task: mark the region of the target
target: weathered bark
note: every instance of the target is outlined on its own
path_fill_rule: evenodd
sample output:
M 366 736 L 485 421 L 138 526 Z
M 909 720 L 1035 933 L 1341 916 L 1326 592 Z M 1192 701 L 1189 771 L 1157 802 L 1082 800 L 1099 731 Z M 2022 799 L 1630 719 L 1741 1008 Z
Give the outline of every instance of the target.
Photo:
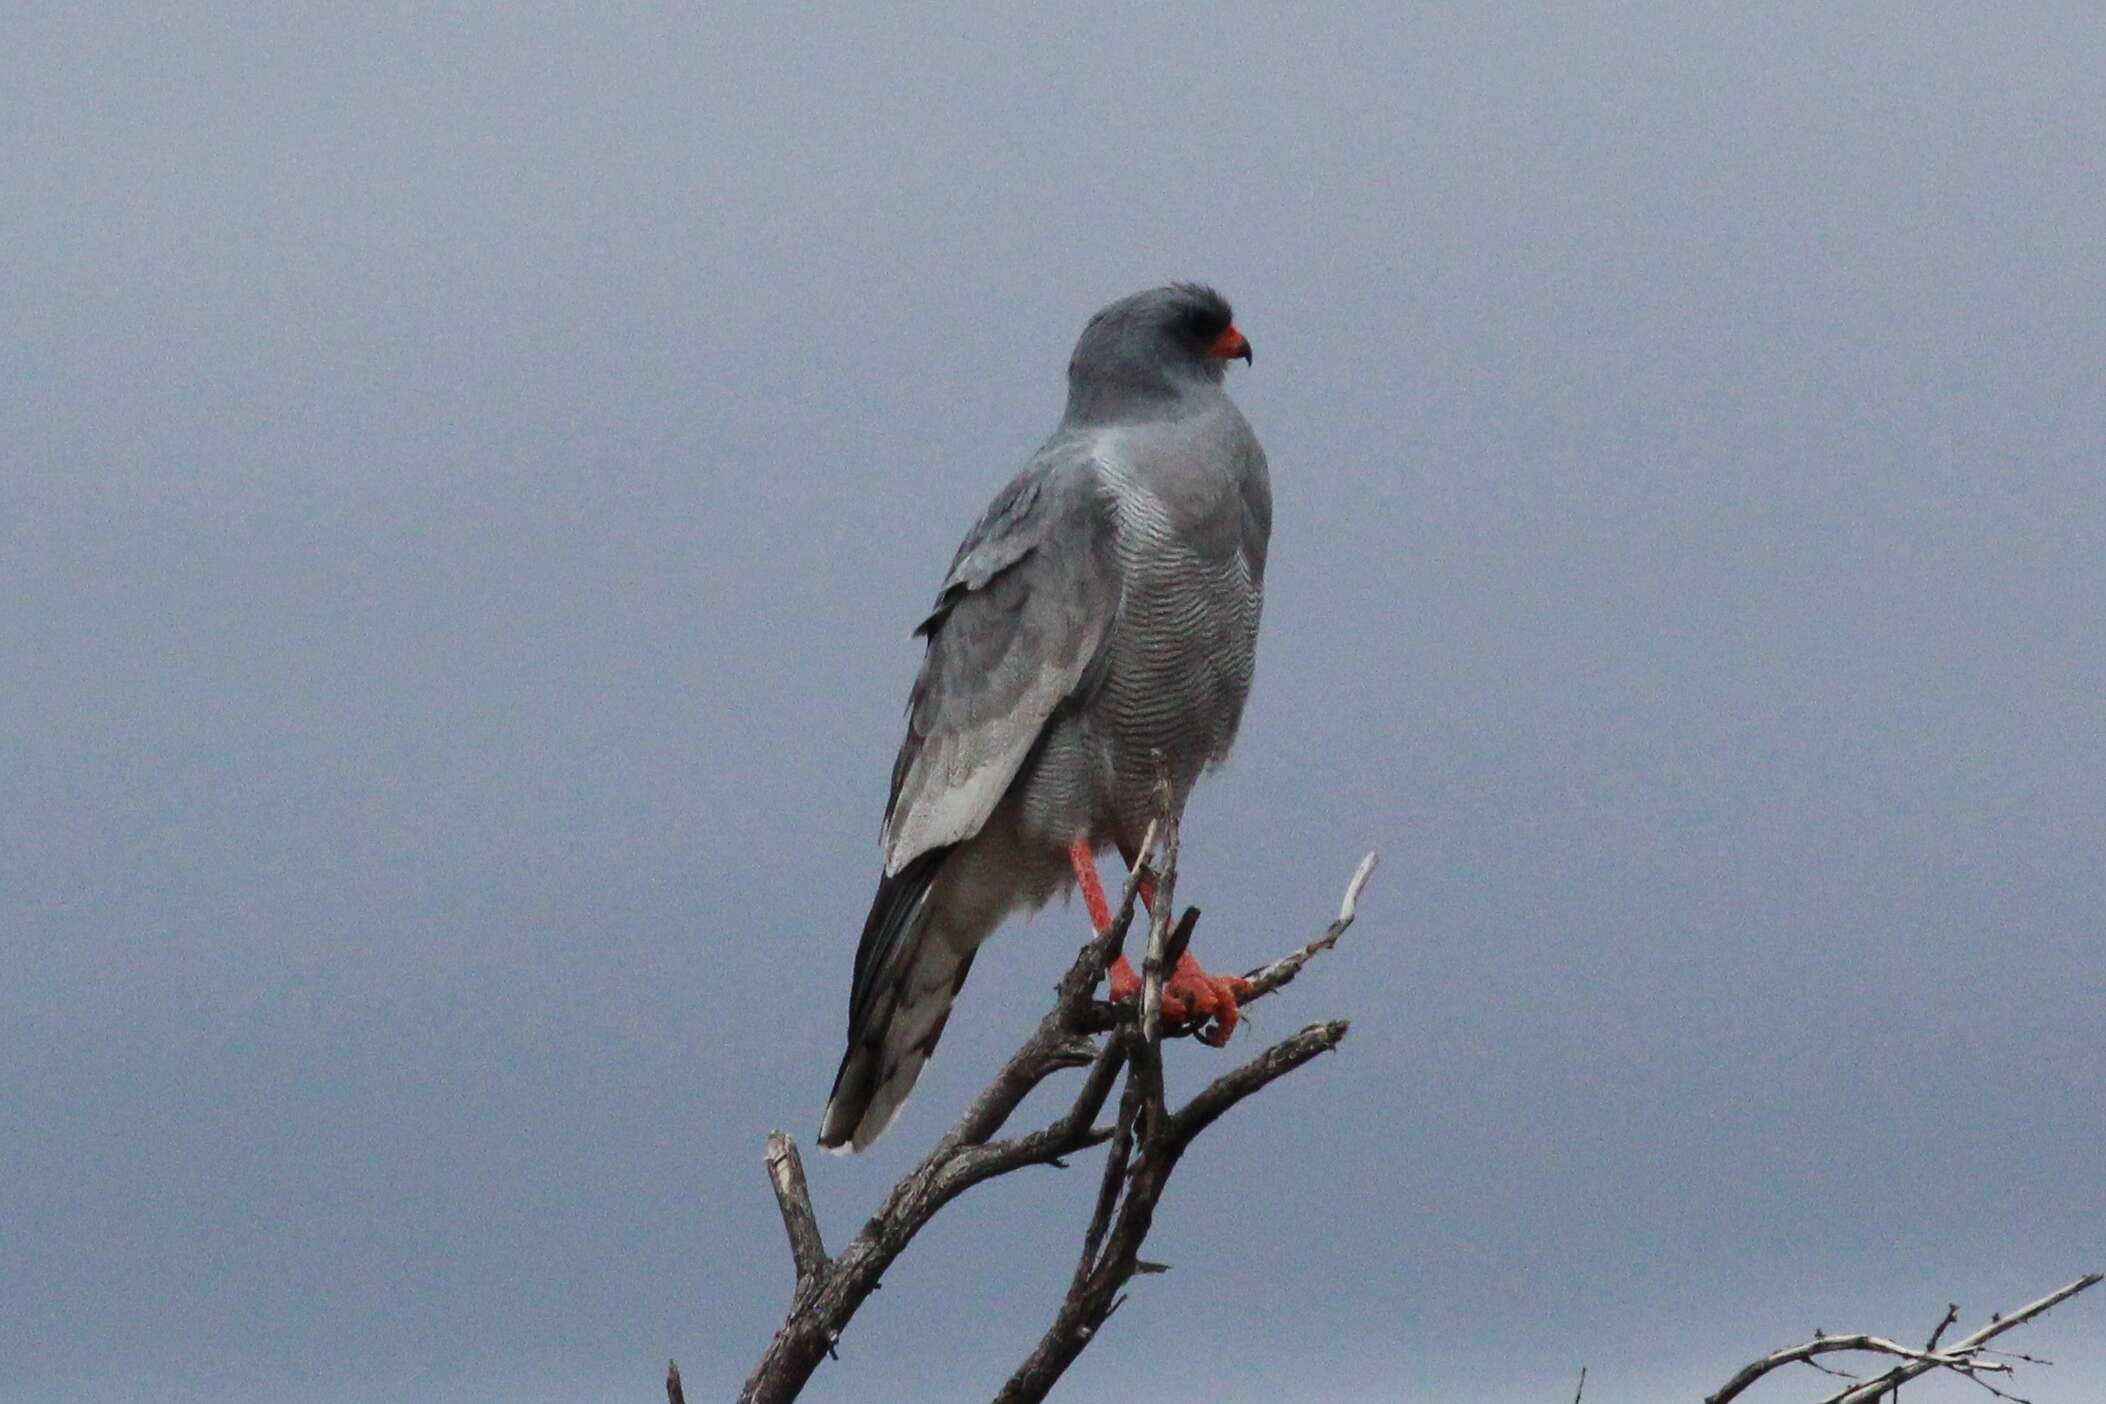
M 1957 1320 L 1957 1305 L 1949 1307 L 1924 1348 L 1918 1350 L 1872 1334 L 1817 1335 L 1810 1341 L 1771 1353 L 1742 1367 L 1719 1391 L 1707 1397 L 1704 1404 L 1727 1404 L 1773 1370 L 1800 1363 L 1853 1380 L 1851 1385 L 1825 1399 L 1820 1404 L 1872 1404 L 1886 1394 L 1898 1394 L 1900 1384 L 1933 1370 L 1945 1370 L 1963 1376 L 1998 1398 L 2014 1398 L 1982 1378 L 1986 1375 L 2009 1375 L 2014 1367 L 2009 1360 L 1986 1359 L 1984 1348 L 1990 1340 L 2045 1313 L 2049 1309 L 2101 1282 L 2103 1274 L 2091 1273 L 2007 1315 L 1993 1316 L 1987 1325 L 1942 1350 L 1937 1345 L 1946 1328 Z M 1900 1360 L 1900 1364 L 1871 1379 L 1862 1380 L 1818 1363 L 1817 1356 L 1854 1352 L 1880 1355 Z
M 1109 1140 L 1113 1145 L 1070 1294 L 1044 1340 L 999 1395 L 1004 1400 L 1040 1399 L 1118 1305 L 1120 1288 L 1146 1265 L 1138 1257 L 1156 1206 L 1181 1155 L 1199 1134 L 1236 1104 L 1343 1041 L 1345 1021 L 1312 1025 L 1221 1076 L 1174 1114 L 1165 1108 L 1160 1055 L 1164 1039 L 1190 1033 L 1161 1026 L 1162 977 L 1190 936 L 1196 910 L 1172 924 L 1176 839 L 1169 833 L 1154 872 L 1157 885 L 1138 1016 L 1093 998 L 1104 971 L 1117 956 L 1132 922 L 1145 863 L 1129 874 L 1112 925 L 1082 948 L 1059 984 L 1054 1007 L 931 1152 L 895 1185 L 875 1214 L 834 1258 L 827 1255 L 795 1142 L 780 1130 L 769 1135 L 765 1164 L 788 1236 L 795 1275 L 789 1312 L 740 1393 L 741 1404 L 780 1404 L 797 1396 L 885 1272 L 920 1230 L 953 1199 L 979 1183 L 1032 1165 L 1049 1164 Z M 1315 941 L 1249 974 L 1253 989 L 1243 1003 L 1274 993 L 1345 932 L 1375 861 L 1371 853 L 1356 870 L 1337 918 Z M 1076 1096 L 1062 1115 L 1040 1129 L 1004 1140 L 993 1139 L 1025 1097 L 1056 1072 L 1086 1069 Z M 1118 1115 L 1109 1125 L 1097 1120 L 1124 1075 Z M 1142 853 L 1155 850 L 1153 829 Z

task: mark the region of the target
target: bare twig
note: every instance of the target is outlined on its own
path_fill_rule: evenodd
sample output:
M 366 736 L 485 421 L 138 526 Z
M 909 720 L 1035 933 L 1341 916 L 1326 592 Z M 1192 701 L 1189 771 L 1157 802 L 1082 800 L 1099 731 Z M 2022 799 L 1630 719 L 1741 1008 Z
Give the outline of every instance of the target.
M 1966 1357 L 1957 1353 L 1942 1354 L 1918 1351 L 1885 1338 L 1866 1334 L 1849 1334 L 1820 1337 L 1797 1346 L 1777 1351 L 1745 1367 L 1718 1393 L 1707 1398 L 1706 1404 L 1725 1404 L 1762 1376 L 1782 1366 L 1798 1363 L 1812 1363 L 1817 1355 L 1841 1352 L 1871 1352 L 1926 1363 L 1926 1368 L 1941 1366 L 1958 1369 L 1974 1368 Z M 1978 1368 L 2003 1369 L 2008 1367 L 1986 1365 Z
M 1580 1404 L 1583 1397 L 1587 1371 L 1587 1367 L 1583 1365 L 1580 1372 L 1578 1382 L 1572 1404 Z
M 1940 1351 L 1935 1344 L 1957 1313 L 1952 1308 L 1924 1349 L 1915 1349 L 1886 1338 L 1866 1334 L 1828 1335 L 1817 1333 L 1812 1341 L 1771 1353 L 1741 1368 L 1718 1392 L 1708 1397 L 1705 1404 L 1726 1404 L 1771 1371 L 1796 1363 L 1813 1363 L 1815 1356 L 1841 1352 L 1860 1352 L 1884 1355 L 1903 1362 L 1876 1377 L 1853 1385 L 1821 1404 L 1869 1404 L 1908 1380 L 1938 1368 L 1961 1375 L 1993 1393 L 2002 1394 L 1981 1375 L 2010 1373 L 2010 1364 L 1985 1358 L 1984 1344 L 1998 1335 L 2032 1319 L 2103 1280 L 2096 1272 L 2079 1279 L 2009 1315 L 1993 1318 L 1988 1325 Z
M 1161 873 L 1156 882 L 1151 911 L 1150 936 L 1143 964 L 1140 1026 L 1144 1038 L 1159 1044 L 1161 1036 L 1161 991 L 1168 970 L 1165 955 L 1170 937 L 1180 839 L 1177 823 L 1171 820 L 1164 835 Z
M 1990 1323 L 1946 1348 L 1942 1353 L 1924 1352 L 1887 1373 L 1833 1397 L 1823 1404 L 1868 1404 L 1884 1393 L 1934 1368 L 1950 1368 L 1939 1355 L 1962 1356 L 1970 1363 L 1957 1371 L 1980 1384 L 1977 1373 L 1992 1371 L 2009 1372 L 2011 1366 L 2000 1362 L 1980 1360 L 1981 1347 L 2004 1332 L 2037 1318 L 2056 1306 L 2106 1279 L 2106 1274 L 2094 1272 L 2080 1278 L 2007 1315 L 1993 1316 Z
M 766 1165 L 790 1243 L 798 1285 L 825 1273 L 828 1263 L 800 1156 L 794 1141 L 781 1130 L 773 1130 L 767 1138 Z
M 1069 1300 L 1045 1342 L 1004 1390 L 1002 1399 L 1037 1400 L 1124 1299 L 1119 1289 L 1143 1267 L 1137 1255 L 1168 1177 L 1190 1141 L 1232 1106 L 1344 1039 L 1344 1021 L 1314 1025 L 1219 1078 L 1173 1115 L 1166 1109 L 1162 1078 L 1161 983 L 1198 916 L 1193 910 L 1172 923 L 1177 841 L 1168 813 L 1149 828 L 1111 924 L 1082 948 L 1058 984 L 1053 1008 L 930 1153 L 901 1179 L 857 1235 L 833 1259 L 826 1256 L 795 1144 L 779 1131 L 769 1137 L 767 1163 L 798 1274 L 790 1311 L 740 1394 L 742 1404 L 793 1400 L 890 1265 L 937 1212 L 975 1184 L 1031 1165 L 1052 1164 L 1096 1144 L 1111 1143 Z M 1094 992 L 1126 939 L 1160 837 L 1140 1018 L 1094 999 Z M 1057 1072 L 1086 1068 L 1082 1083 L 1064 1113 L 1036 1131 L 994 1140 L 1027 1096 Z M 1265 969 L 1284 971 L 1265 988 L 1275 990 L 1344 930 L 1373 861 L 1372 854 L 1356 873 L 1339 916 L 1325 936 Z M 1124 1074 L 1117 1117 L 1107 1126 L 1096 1121 Z
M 1069 1289 L 1071 1297 L 1084 1288 L 1097 1264 L 1101 1247 L 1124 1186 L 1132 1152 L 1134 1124 L 1139 1112 L 1141 1092 L 1139 1081 L 1128 1079 L 1101 1179 L 1095 1208 L 1084 1238 L 1084 1247 Z
M 1338 915 L 1324 932 L 1299 950 L 1250 972 L 1245 977 L 1253 987 L 1239 1002 L 1246 1005 L 1275 991 L 1291 982 L 1316 955 L 1332 948 L 1356 919 L 1358 901 L 1378 862 L 1378 854 L 1372 851 L 1365 855 L 1349 880 Z
M 1194 1138 L 1230 1107 L 1319 1055 L 1338 1046 L 1348 1030 L 1345 1020 L 1314 1025 L 1271 1047 L 1249 1063 L 1221 1077 L 1165 1122 L 1160 1136 L 1141 1136 L 1142 1157 L 1124 1177 L 1124 1189 L 1110 1233 L 1098 1248 L 1099 1224 L 1094 1219 L 1072 1287 L 1040 1343 L 995 1397 L 996 1404 L 1025 1404 L 1044 1399 L 1058 1378 L 1088 1344 L 1123 1299 L 1119 1291 L 1139 1269 L 1138 1252 L 1151 1227 L 1155 1209 L 1177 1163 Z M 1114 1184 L 1109 1166 L 1105 1185 Z
M 1935 1351 L 1940 1340 L 1947 1329 L 1957 1321 L 1958 1303 L 1948 1303 L 1945 1313 L 1928 1337 L 1924 1350 Z M 1888 1396 L 1890 1404 L 1899 1404 L 1901 1393 L 1898 1383 Z M 1860 1378 L 1841 1371 L 1824 1371 L 1853 1379 Z
M 1958 1303 L 1949 1303 L 1944 1315 L 1928 1337 L 1924 1349 L 1928 1351 L 1935 1351 L 1945 1331 L 1957 1321 Z

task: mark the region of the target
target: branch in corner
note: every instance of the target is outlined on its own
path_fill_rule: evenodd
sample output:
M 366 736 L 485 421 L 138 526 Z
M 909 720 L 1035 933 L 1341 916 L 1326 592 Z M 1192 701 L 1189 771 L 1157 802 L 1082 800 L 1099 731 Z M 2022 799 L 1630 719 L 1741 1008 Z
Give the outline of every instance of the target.
M 2100 1282 L 2106 1275 L 2091 1273 L 2007 1315 L 1992 1317 L 1990 1323 L 1942 1350 L 1937 1341 L 1957 1318 L 1957 1307 L 1952 1305 L 1923 1350 L 1910 1347 L 1870 1334 L 1834 1335 L 1817 1334 L 1812 1341 L 1771 1353 L 1741 1368 L 1719 1391 L 1707 1397 L 1705 1404 L 1727 1404 L 1768 1373 L 1792 1364 L 1805 1363 L 1832 1373 L 1840 1373 L 1818 1365 L 1815 1356 L 1837 1353 L 1872 1353 L 1903 1362 L 1874 1378 L 1850 1385 L 1821 1404 L 1871 1404 L 1922 1374 L 1941 1369 L 1964 1377 L 1993 1394 L 2008 1398 L 1981 1376 L 1992 1374 L 2009 1376 L 2013 1366 L 2003 1361 L 1984 1359 L 1986 1343 L 2007 1331 L 2032 1320 Z

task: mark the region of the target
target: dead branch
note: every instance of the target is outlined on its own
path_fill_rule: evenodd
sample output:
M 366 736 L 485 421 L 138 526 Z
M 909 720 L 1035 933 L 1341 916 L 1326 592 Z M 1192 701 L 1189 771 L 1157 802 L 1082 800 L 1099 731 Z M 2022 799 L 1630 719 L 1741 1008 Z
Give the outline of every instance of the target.
M 1342 1042 L 1349 1027 L 1345 1020 L 1313 1025 L 1269 1048 L 1257 1058 L 1218 1079 L 1176 1114 L 1162 1118 L 1151 1132 L 1145 1093 L 1123 1108 L 1094 1216 L 1068 1296 L 1041 1341 L 995 1398 L 997 1404 L 1021 1404 L 1042 1399 L 1123 1300 L 1120 1290 L 1142 1267 L 1138 1253 L 1150 1229 L 1156 1206 L 1179 1159 L 1195 1137 L 1231 1106 Z M 1139 1144 L 1140 1160 L 1128 1169 L 1126 1148 Z M 1114 1203 L 1118 1213 L 1107 1240 L 1103 1228 Z
M 1358 901 L 1378 861 L 1377 854 L 1370 852 L 1362 860 L 1349 881 L 1337 916 L 1325 931 L 1298 951 L 1250 972 L 1246 976 L 1253 988 L 1240 1002 L 1246 1005 L 1277 990 L 1292 981 L 1315 955 L 1332 948 L 1356 919 Z
M 794 1140 L 778 1130 L 769 1136 L 766 1163 L 797 1272 L 789 1311 L 739 1396 L 742 1404 L 778 1404 L 796 1397 L 885 1272 L 921 1229 L 956 1196 L 989 1179 L 1033 1165 L 1053 1164 L 1097 1144 L 1112 1143 L 1068 1297 L 1039 1346 L 997 1397 L 1017 1401 L 1041 1399 L 1121 1301 L 1120 1288 L 1147 1265 L 1137 1256 L 1170 1175 L 1191 1141 L 1233 1106 L 1343 1041 L 1345 1020 L 1313 1025 L 1222 1075 L 1173 1114 L 1167 1109 L 1162 1077 L 1161 1042 L 1196 1031 L 1162 1027 L 1161 985 L 1198 916 L 1192 909 L 1173 923 L 1176 845 L 1174 824 L 1152 824 L 1109 928 L 1082 947 L 1057 986 L 1053 1008 L 927 1156 L 895 1184 L 873 1216 L 835 1258 L 827 1256 Z M 1163 851 L 1153 865 L 1156 886 L 1138 1016 L 1093 998 L 1104 972 L 1123 946 L 1159 834 Z M 1253 973 L 1255 999 L 1276 990 L 1345 931 L 1376 858 L 1370 853 L 1353 875 L 1337 919 L 1317 940 Z M 993 1140 L 1025 1098 L 1051 1076 L 1068 1068 L 1087 1070 L 1067 1110 L 1042 1128 L 1009 1139 Z M 1124 1076 L 1116 1118 L 1108 1126 L 1097 1121 Z
M 1997 1395 L 2003 1394 L 1981 1376 L 1991 1374 L 2009 1375 L 2013 1367 L 2005 1361 L 1986 1359 L 1985 1343 L 2003 1333 L 2038 1317 L 2056 1305 L 2094 1286 L 2106 1275 L 2091 1273 L 2008 1315 L 1994 1317 L 1982 1328 L 1940 1351 L 1937 1340 L 1957 1316 L 1957 1307 L 1950 1307 L 1925 1348 L 1917 1349 L 1869 1333 L 1836 1336 L 1817 1333 L 1811 1341 L 1771 1353 L 1741 1368 L 1718 1392 L 1708 1397 L 1704 1404 L 1727 1404 L 1768 1373 L 1795 1363 L 1817 1364 L 1816 1356 L 1849 1351 L 1887 1356 L 1902 1362 L 1876 1377 L 1850 1386 L 1821 1404 L 1870 1404 L 1909 1380 L 1935 1369 L 1951 1370 Z
M 767 1143 L 766 1163 L 791 1247 L 797 1282 L 801 1283 L 824 1272 L 828 1262 L 797 1146 L 788 1135 L 778 1130 L 770 1133 Z
M 1957 1303 L 1949 1303 L 1945 1313 L 1930 1335 L 1924 1348 L 1927 1351 L 1934 1351 L 1946 1330 L 1957 1322 L 1959 1308 Z

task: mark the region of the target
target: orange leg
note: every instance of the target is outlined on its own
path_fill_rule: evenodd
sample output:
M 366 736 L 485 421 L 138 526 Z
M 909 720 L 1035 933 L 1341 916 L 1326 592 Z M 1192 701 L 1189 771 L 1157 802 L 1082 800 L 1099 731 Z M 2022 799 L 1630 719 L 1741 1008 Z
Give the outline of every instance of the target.
M 1152 914 L 1155 894 L 1155 885 L 1152 873 L 1143 873 L 1138 884 L 1138 895 L 1144 907 Z M 1130 874 L 1134 870 L 1139 860 L 1139 855 L 1122 841 L 1117 846 Z
M 1252 985 L 1241 977 L 1212 975 L 1201 968 L 1188 949 L 1170 973 L 1162 988 L 1162 1011 L 1165 1021 L 1175 1026 L 1195 1021 L 1204 1026 L 1195 1035 L 1212 1046 L 1224 1046 L 1240 1020 L 1238 1000 L 1249 993 Z M 1088 844 L 1080 838 L 1070 847 L 1069 855 L 1095 930 L 1100 934 L 1110 926 L 1111 916 Z M 1139 998 L 1142 981 L 1123 952 L 1107 971 L 1109 997 L 1116 1003 Z M 1151 875 L 1143 874 L 1136 890 L 1144 906 L 1152 913 L 1156 886 Z M 1119 845 L 1130 872 L 1140 856 Z
M 1097 872 L 1093 853 L 1086 839 L 1079 837 L 1070 845 L 1068 856 L 1078 885 L 1082 893 L 1093 931 L 1101 936 L 1111 925 L 1111 915 L 1103 888 Z

